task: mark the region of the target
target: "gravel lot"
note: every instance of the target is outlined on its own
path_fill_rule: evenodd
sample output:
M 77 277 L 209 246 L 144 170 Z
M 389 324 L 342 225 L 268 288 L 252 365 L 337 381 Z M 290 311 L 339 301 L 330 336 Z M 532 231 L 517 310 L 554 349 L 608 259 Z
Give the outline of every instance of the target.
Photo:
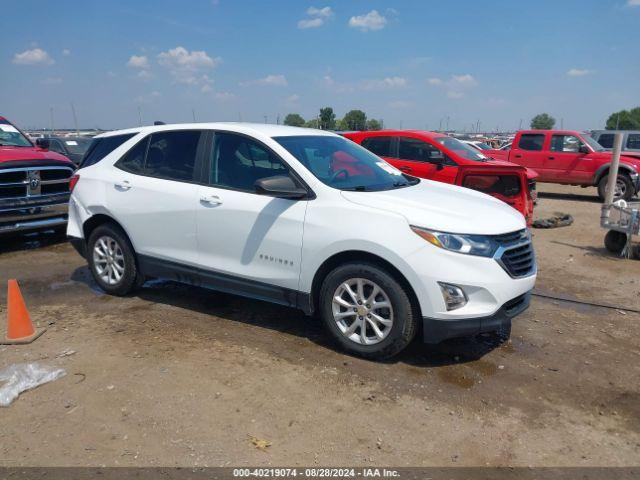
M 511 341 L 504 343 L 491 336 L 451 341 L 432 348 L 416 342 L 398 358 L 385 364 L 366 361 L 341 354 L 316 322 L 291 309 L 166 282 L 151 282 L 134 297 L 116 298 L 102 294 L 92 282 L 85 263 L 63 239 L 42 235 L 0 244 L 0 282 L 17 277 L 34 320 L 49 331 L 28 346 L 0 346 L 0 366 L 35 360 L 67 369 L 68 376 L 23 394 L 12 406 L 0 410 L 0 465 L 79 466 L 379 465 L 410 466 L 634 466 L 640 457 L 640 314 L 535 296 L 532 307 L 515 321 Z M 605 251 L 594 189 L 541 185 L 538 218 L 562 211 L 575 215 L 573 226 L 533 232 L 539 262 L 538 292 L 640 310 L 640 261 L 616 259 Z M 267 440 L 271 445 L 260 450 L 251 440 Z M 0 305 L 6 305 L 6 289 L 2 286 Z

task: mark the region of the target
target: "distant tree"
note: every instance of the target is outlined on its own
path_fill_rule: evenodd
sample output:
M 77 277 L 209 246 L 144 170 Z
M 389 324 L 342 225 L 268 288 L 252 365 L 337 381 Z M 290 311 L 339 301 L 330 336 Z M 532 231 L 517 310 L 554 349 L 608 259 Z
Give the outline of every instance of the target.
M 376 119 L 371 119 L 367 120 L 366 125 L 366 129 L 372 131 L 382 130 L 382 122 Z
M 305 122 L 304 127 L 318 129 L 319 125 L 318 119 L 316 118 L 315 118 Z
M 344 131 L 348 130 L 348 129 L 344 121 L 344 119 L 337 119 L 336 122 L 336 126 L 335 130 L 340 131 Z
M 531 121 L 530 125 L 532 129 L 547 130 L 552 129 L 556 122 L 553 117 L 546 113 L 542 113 L 535 116 Z
M 345 130 L 365 130 L 366 126 L 367 120 L 365 112 L 358 110 L 351 110 L 344 115 L 343 121 L 343 125 L 345 128 Z
M 636 130 L 640 129 L 640 107 L 636 107 L 628 111 L 624 110 L 612 113 L 607 120 L 606 125 L 606 129 L 611 130 L 619 129 L 620 130 Z
M 320 108 L 319 120 L 320 118 L 320 128 L 324 130 L 334 130 L 336 126 L 336 117 L 334 112 L 331 107 Z
M 284 121 L 284 125 L 299 127 L 300 127 L 304 126 L 305 122 L 304 118 L 300 115 L 296 113 L 290 113 L 285 117 Z

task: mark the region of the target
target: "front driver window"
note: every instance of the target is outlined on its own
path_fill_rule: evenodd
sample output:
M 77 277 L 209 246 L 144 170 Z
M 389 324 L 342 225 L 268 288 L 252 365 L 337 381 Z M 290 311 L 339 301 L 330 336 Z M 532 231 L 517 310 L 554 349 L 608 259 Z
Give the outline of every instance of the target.
M 408 160 L 426 162 L 433 162 L 436 160 L 443 160 L 444 156 L 440 150 L 424 141 L 418 139 L 406 137 L 402 137 L 399 141 L 399 158 L 403 160 Z
M 210 184 L 213 185 L 251 192 L 255 192 L 255 182 L 264 178 L 281 175 L 288 175 L 288 169 L 281 160 L 270 151 L 258 143 L 244 136 L 230 133 L 215 133 L 214 147 L 211 161 Z
M 579 153 L 582 143 L 578 137 L 571 135 L 553 135 L 551 143 L 551 151 L 557 152 L 572 153 Z

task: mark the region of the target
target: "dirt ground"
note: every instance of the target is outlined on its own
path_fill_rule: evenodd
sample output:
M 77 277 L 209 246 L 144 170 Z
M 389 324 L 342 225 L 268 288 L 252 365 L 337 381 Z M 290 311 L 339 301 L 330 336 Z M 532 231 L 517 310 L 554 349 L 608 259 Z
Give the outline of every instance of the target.
M 0 346 L 0 368 L 19 362 L 36 361 L 66 369 L 66 377 L 23 394 L 10 407 L 0 409 L 0 466 L 262 466 L 339 465 L 448 466 L 635 466 L 640 460 L 640 315 L 628 311 L 587 306 L 535 296 L 531 308 L 514 322 L 511 342 L 501 342 L 493 336 L 449 341 L 434 348 L 416 342 L 393 362 L 377 363 L 351 357 L 339 352 L 317 322 L 292 309 L 165 282 L 151 282 L 135 296 L 121 299 L 104 295 L 93 284 L 84 262 L 63 239 L 41 235 L 0 245 L 0 282 L 17 277 L 34 320 L 49 330 L 33 344 L 24 346 Z M 565 211 L 576 217 L 573 226 L 533 232 L 539 265 L 538 292 L 639 310 L 640 261 L 616 259 L 605 251 L 594 189 L 541 185 L 537 217 Z M 251 436 L 271 442 L 263 451 L 251 443 Z M 0 305 L 6 306 L 6 290 L 2 287 Z

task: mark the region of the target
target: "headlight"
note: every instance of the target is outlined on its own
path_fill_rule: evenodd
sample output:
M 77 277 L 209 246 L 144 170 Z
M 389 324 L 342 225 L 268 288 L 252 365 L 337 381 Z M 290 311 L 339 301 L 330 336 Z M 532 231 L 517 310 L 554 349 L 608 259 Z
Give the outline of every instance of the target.
M 447 233 L 429 230 L 419 227 L 411 226 L 412 231 L 430 243 L 441 248 L 459 253 L 487 257 L 493 257 L 499 246 L 491 237 L 480 235 L 472 235 Z

